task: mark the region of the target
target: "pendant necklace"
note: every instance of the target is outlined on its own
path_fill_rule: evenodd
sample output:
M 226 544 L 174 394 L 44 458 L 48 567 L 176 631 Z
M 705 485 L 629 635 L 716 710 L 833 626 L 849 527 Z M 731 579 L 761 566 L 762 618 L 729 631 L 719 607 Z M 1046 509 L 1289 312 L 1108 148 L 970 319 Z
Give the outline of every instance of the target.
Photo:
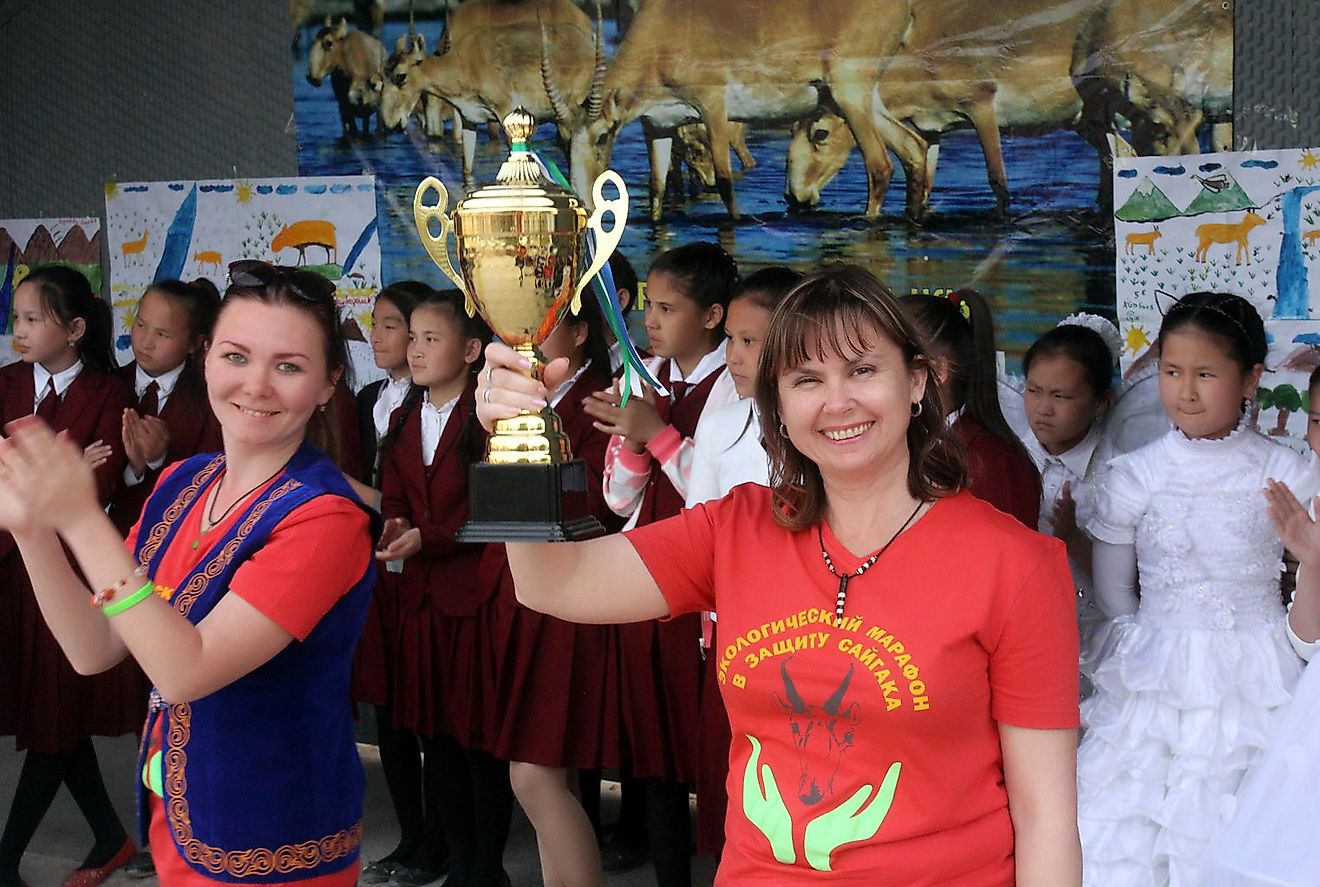
M 848 586 L 851 579 L 859 577 L 872 567 L 879 558 L 914 521 L 925 502 L 919 501 L 916 507 L 907 519 L 887 542 L 874 554 L 857 568 L 853 573 L 840 576 L 835 568 L 823 542 L 822 520 L 817 526 L 820 549 L 827 568 L 831 574 L 840 580 L 836 603 L 836 621 L 843 619 Z
M 286 468 L 288 462 L 239 497 L 222 513 L 218 519 L 214 517 L 213 512 L 220 485 L 223 481 L 223 476 L 217 483 L 211 495 L 205 515 L 205 526 L 199 526 L 199 532 L 192 545 L 192 550 L 197 550 L 202 537 L 229 516 L 238 505 L 254 492 L 269 482 Z

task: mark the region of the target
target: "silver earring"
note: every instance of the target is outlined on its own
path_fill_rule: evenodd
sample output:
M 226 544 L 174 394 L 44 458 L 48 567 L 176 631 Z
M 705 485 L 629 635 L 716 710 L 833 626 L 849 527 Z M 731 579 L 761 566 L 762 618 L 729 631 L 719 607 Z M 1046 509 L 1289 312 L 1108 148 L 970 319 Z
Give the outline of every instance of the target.
M 787 438 L 788 436 L 787 430 L 785 424 L 781 421 L 779 424 L 779 432 L 781 436 Z
M 911 407 L 911 414 L 912 418 L 916 418 L 920 416 L 924 409 L 923 402 L 919 401 L 913 403 Z

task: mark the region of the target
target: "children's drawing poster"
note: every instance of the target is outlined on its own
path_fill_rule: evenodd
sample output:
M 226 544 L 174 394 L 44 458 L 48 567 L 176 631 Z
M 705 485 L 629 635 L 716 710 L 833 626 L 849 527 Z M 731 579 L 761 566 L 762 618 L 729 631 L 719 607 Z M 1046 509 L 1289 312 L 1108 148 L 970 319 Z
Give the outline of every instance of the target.
M 334 282 L 358 383 L 375 374 L 366 338 L 374 296 L 381 284 L 374 176 L 329 176 L 296 178 L 118 183 L 106 183 L 106 230 L 110 261 L 110 288 L 115 317 L 117 349 L 127 352 L 135 307 L 148 285 L 154 280 L 209 278 L 223 293 L 229 263 L 242 259 L 257 259 L 319 273 Z
M 101 224 L 98 218 L 71 217 L 54 219 L 0 219 L 0 363 L 12 362 L 12 299 L 14 290 L 31 271 L 47 265 L 66 265 L 84 274 L 95 292 L 100 293 L 102 280 L 100 263 L 101 237 Z
M 1188 156 L 1115 158 L 1114 182 L 1117 316 L 1125 345 L 1122 364 L 1126 375 L 1155 358 L 1151 348 L 1163 314 L 1183 294 L 1200 291 L 1233 292 L 1250 300 L 1262 316 L 1271 342 L 1265 375 L 1250 415 L 1261 431 L 1299 444 L 1305 430 L 1308 374 L 1320 363 L 1320 315 L 1312 311 L 1320 302 L 1320 148 L 1229 152 Z

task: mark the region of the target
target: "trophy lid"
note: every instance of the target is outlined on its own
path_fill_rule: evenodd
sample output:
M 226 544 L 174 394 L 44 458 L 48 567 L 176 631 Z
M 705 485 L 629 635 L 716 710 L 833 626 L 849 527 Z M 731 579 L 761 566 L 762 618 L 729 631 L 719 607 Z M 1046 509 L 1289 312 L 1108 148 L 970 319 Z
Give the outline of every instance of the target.
M 455 207 L 455 216 L 508 212 L 515 209 L 523 212 L 541 210 L 551 212 L 567 210 L 585 212 L 580 201 L 574 193 L 551 180 L 529 149 L 528 143 L 536 125 L 534 116 L 520 107 L 505 116 L 502 123 L 511 145 L 511 153 L 501 166 L 494 183 L 477 188 Z

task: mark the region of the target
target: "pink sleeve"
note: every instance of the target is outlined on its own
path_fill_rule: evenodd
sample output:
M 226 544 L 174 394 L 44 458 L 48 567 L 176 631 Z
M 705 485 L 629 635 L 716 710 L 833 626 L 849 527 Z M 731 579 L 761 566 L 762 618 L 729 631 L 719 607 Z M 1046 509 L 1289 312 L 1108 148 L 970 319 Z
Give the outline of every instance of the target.
M 638 553 L 668 603 L 671 617 L 686 613 L 715 609 L 714 568 L 714 545 L 719 514 L 718 503 L 706 503 L 687 509 L 672 517 L 629 531 L 625 535 Z
M 298 640 L 304 640 L 322 618 L 363 575 L 372 556 L 368 517 L 361 509 L 339 496 L 322 495 L 292 511 L 274 530 L 262 548 L 235 572 L 229 588 Z
M 1078 685 L 1078 634 L 1076 626 L 1074 590 L 1063 544 L 1054 544 L 1009 601 L 1000 634 L 990 651 L 991 714 L 996 721 L 1033 729 L 1065 729 L 1079 726 Z
M 635 453 L 624 444 L 623 437 L 611 436 L 606 453 L 602 488 L 606 503 L 614 513 L 626 517 L 630 516 L 641 503 L 652 467 L 652 457 L 649 452 Z

